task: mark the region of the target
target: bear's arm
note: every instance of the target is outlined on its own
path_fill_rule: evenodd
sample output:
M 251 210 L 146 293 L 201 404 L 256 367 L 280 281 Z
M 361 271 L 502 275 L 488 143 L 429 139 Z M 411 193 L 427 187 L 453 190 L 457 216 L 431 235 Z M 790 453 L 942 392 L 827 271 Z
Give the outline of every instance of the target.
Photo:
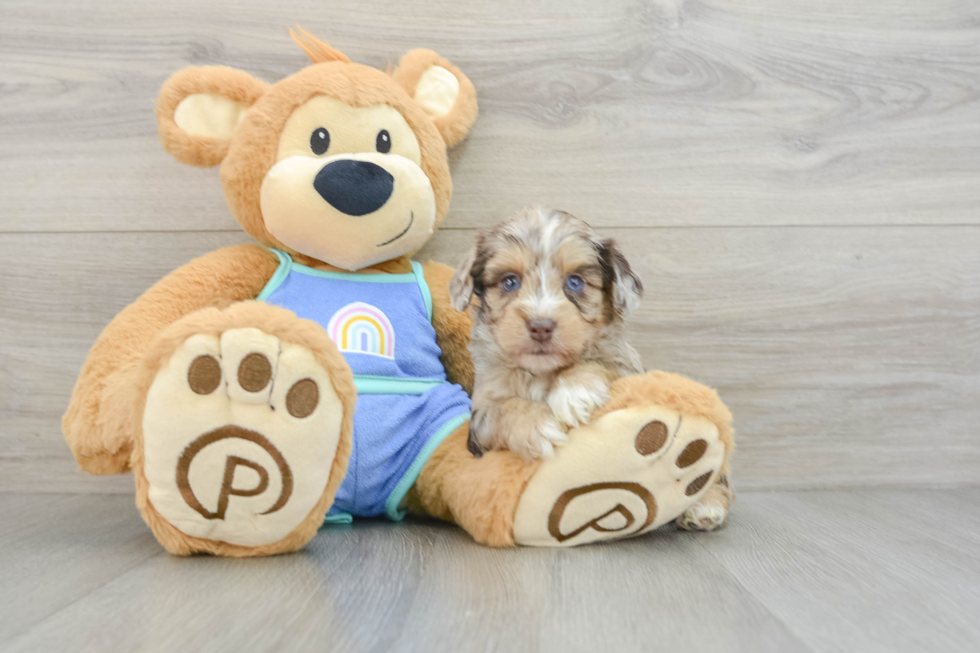
M 130 396 L 140 361 L 160 331 L 188 314 L 207 307 L 224 307 L 239 301 L 255 299 L 279 266 L 276 256 L 259 245 L 249 244 L 225 248 L 199 257 L 167 275 L 117 315 L 103 331 L 90 351 L 82 368 L 62 423 L 64 435 L 81 469 L 94 474 L 112 474 L 128 471 L 132 436 L 131 419 L 135 398 Z
M 442 351 L 442 361 L 450 381 L 461 385 L 467 393 L 472 394 L 474 374 L 474 369 L 468 348 L 472 323 L 469 314 L 456 311 L 451 304 L 448 287 L 454 269 L 444 264 L 431 261 L 423 265 L 423 272 L 431 293 L 433 308 L 433 323 L 437 336 L 437 341 Z

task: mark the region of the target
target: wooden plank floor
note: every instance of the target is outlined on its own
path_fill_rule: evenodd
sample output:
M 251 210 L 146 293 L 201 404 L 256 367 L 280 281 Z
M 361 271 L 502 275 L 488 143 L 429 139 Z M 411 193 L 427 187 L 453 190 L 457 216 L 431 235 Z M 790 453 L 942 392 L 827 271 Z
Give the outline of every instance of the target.
M 495 550 L 476 545 L 456 526 L 424 522 L 365 522 L 324 529 L 302 553 L 252 560 L 171 557 L 158 547 L 127 496 L 0 495 L 0 649 L 7 651 L 125 651 L 232 650 L 265 651 L 617 651 L 876 652 L 935 651 L 973 653 L 980 648 L 980 517 L 980 489 L 742 493 L 728 529 L 707 535 L 663 529 L 635 540 L 568 550 L 542 549 Z

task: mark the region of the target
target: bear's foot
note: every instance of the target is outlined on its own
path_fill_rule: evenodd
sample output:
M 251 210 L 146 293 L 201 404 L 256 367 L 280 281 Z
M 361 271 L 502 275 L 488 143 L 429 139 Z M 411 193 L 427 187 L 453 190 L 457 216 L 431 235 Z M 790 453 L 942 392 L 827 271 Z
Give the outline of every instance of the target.
M 641 534 L 675 519 L 697 503 L 714 482 L 724 461 L 725 450 L 716 424 L 702 417 L 684 415 L 663 406 L 639 406 L 615 410 L 569 433 L 569 443 L 557 449 L 554 458 L 543 462 L 528 484 L 519 502 L 514 521 L 514 539 L 517 544 L 539 546 L 571 546 Z
M 309 348 L 284 341 L 256 328 L 231 328 L 219 334 L 201 333 L 187 337 L 158 370 L 147 394 L 143 417 L 142 452 L 140 507 L 161 543 L 175 554 L 205 551 L 227 555 L 260 555 L 295 549 L 306 542 L 319 526 L 339 483 L 334 462 L 345 425 L 343 403 L 328 372 Z

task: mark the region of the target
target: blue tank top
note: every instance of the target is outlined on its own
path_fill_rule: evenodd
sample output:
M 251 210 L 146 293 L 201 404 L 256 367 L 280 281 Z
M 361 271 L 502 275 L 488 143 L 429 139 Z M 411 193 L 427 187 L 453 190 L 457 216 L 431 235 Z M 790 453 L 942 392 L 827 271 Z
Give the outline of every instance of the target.
M 281 264 L 257 299 L 289 310 L 322 326 L 352 369 L 359 396 L 354 417 L 353 447 L 347 473 L 328 515 L 328 521 L 349 521 L 349 515 L 371 516 L 385 514 L 396 520 L 404 517 L 399 504 L 435 448 L 470 416 L 470 398 L 460 386 L 448 382 L 432 322 L 432 299 L 420 264 L 412 262 L 412 274 L 360 274 L 321 271 L 295 263 L 284 251 L 273 250 Z

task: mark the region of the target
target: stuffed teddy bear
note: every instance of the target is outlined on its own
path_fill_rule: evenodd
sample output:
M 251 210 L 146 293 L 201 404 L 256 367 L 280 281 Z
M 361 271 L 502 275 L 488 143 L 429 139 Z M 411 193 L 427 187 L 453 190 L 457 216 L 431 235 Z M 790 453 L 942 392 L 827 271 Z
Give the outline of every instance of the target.
M 173 554 L 268 555 L 302 548 L 323 523 L 379 514 L 398 520 L 408 511 L 453 521 L 488 546 L 573 545 L 645 533 L 697 507 L 728 500 L 727 466 L 733 446 L 731 416 L 714 391 L 682 377 L 657 371 L 617 381 L 609 401 L 549 459 L 529 462 L 509 451 L 491 451 L 477 459 L 466 449 L 473 370 L 467 349 L 471 320 L 451 306 L 448 289 L 452 268 L 410 260 L 446 218 L 452 190 L 446 151 L 466 136 L 478 113 L 474 86 L 454 65 L 429 50 L 411 50 L 390 73 L 358 64 L 304 32 L 292 34 L 314 64 L 272 85 L 228 67 L 191 67 L 178 72 L 163 85 L 156 110 L 162 146 L 180 162 L 198 166 L 219 165 L 227 204 L 243 229 L 257 241 L 204 255 L 166 276 L 113 319 L 94 344 L 81 371 L 63 422 L 64 434 L 81 469 L 94 474 L 134 473 L 138 508 L 160 543 Z

